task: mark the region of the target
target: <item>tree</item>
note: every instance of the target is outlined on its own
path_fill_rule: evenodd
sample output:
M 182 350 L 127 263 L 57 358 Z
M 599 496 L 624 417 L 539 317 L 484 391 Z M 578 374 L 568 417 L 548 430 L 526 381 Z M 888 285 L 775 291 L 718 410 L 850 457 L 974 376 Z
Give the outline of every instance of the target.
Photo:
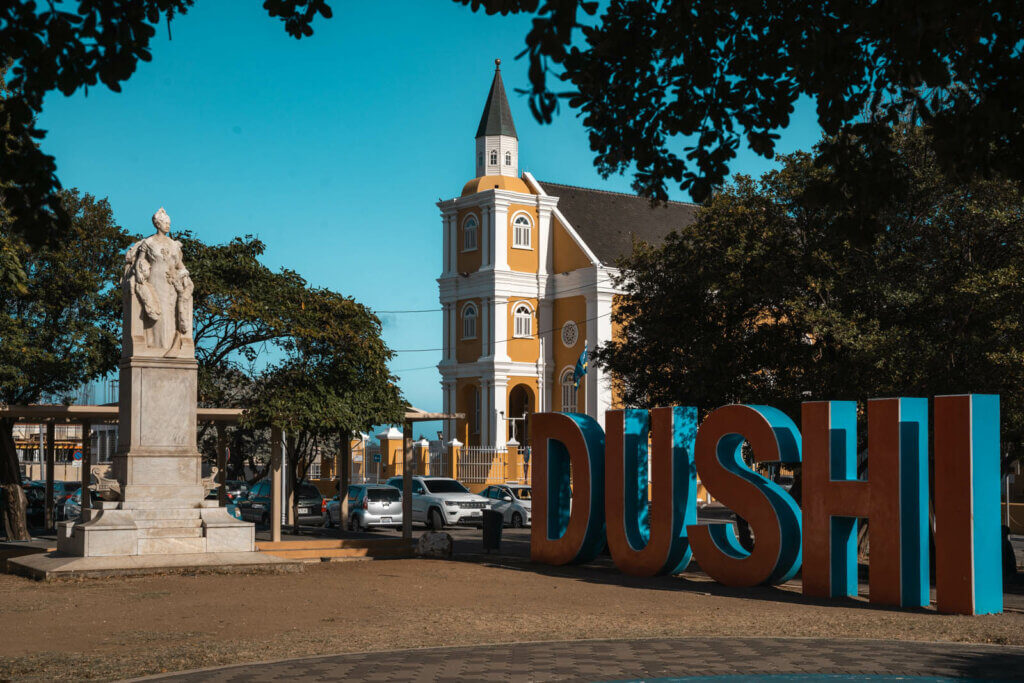
M 1024 435 L 1024 191 L 1020 182 L 998 179 L 954 183 L 944 175 L 925 132 L 901 127 L 894 134 L 899 193 L 870 216 L 860 211 L 858 196 L 822 201 L 840 181 L 836 167 L 804 152 L 783 158 L 782 168 L 756 181 L 741 177 L 713 198 L 694 224 L 672 233 L 662 247 L 641 246 L 622 263 L 621 283 L 626 292 L 614 316 L 623 327 L 623 338 L 600 347 L 595 358 L 620 381 L 626 403 L 644 405 L 681 403 L 709 409 L 728 402 L 769 403 L 795 414 L 802 400 L 857 399 L 896 395 L 931 396 L 969 391 L 1001 394 L 1004 467 L 1021 457 Z M 863 220 L 873 238 L 865 245 L 842 237 L 841 225 Z
M 6 213 L 0 215 L 0 245 L 15 253 L 25 276 L 25 286 L 0 279 L 0 404 L 28 404 L 71 392 L 84 383 L 104 375 L 115 367 L 120 354 L 121 293 L 117 285 L 123 268 L 123 253 L 132 238 L 115 222 L 108 202 L 73 190 L 60 192 L 61 207 L 72 220 L 61 240 L 29 249 Z M 8 539 L 26 540 L 25 500 L 20 487 L 20 469 L 13 439 L 13 419 L 0 419 L 0 484 L 4 493 L 4 525 Z
M 829 138 L 821 150 L 847 185 L 855 186 L 867 178 L 843 162 L 869 162 L 875 174 L 884 174 L 897 146 L 890 132 L 898 120 L 922 124 L 939 166 L 960 178 L 997 173 L 1024 178 L 1024 125 L 1024 65 L 1019 38 L 1024 34 L 1024 7 L 1012 0 L 968 4 L 957 0 L 912 1 L 769 0 L 765 2 L 723 2 L 719 0 L 610 0 L 598 20 L 598 3 L 588 0 L 455 0 L 490 14 L 529 13 L 535 15 L 523 54 L 529 54 L 530 107 L 538 121 L 550 122 L 562 96 L 579 111 L 589 131 L 598 169 L 605 175 L 634 169 L 634 189 L 647 196 L 665 200 L 667 182 L 675 182 L 700 203 L 723 181 L 742 141 L 759 155 L 772 159 L 779 130 L 788 127 L 797 99 L 806 95 L 816 104 L 818 121 Z M 571 91 L 556 94 L 549 85 L 548 76 L 571 83 Z
M 284 346 L 287 355 L 283 361 L 268 368 L 258 379 L 254 402 L 248 406 L 243 421 L 243 426 L 280 428 L 285 432 L 285 447 L 288 458 L 291 490 L 296 492 L 318 453 L 330 449 L 337 453 L 338 440 L 357 430 L 367 430 L 375 424 L 400 422 L 403 418 L 404 402 L 386 363 L 393 355 L 380 338 L 380 321 L 366 308 L 352 299 L 324 289 L 308 290 L 294 324 L 294 334 Z M 294 496 L 295 532 L 298 533 L 298 496 Z
M 129 3 L 80 0 L 73 11 L 66 3 L 40 3 L 35 0 L 12 0 L 0 4 L 0 65 L 9 68 L 0 103 L 0 201 L 12 220 L 11 229 L 35 246 L 48 239 L 62 239 L 73 218 L 62 208 L 54 158 L 40 151 L 37 142 L 46 134 L 35 125 L 46 94 L 58 89 L 64 96 L 100 83 L 117 92 L 141 62 L 151 60 L 150 44 L 160 23 L 165 20 L 169 34 L 172 19 L 189 11 L 195 0 L 137 0 Z M 263 6 L 270 16 L 282 20 L 288 34 L 296 38 L 312 35 L 312 23 L 318 14 L 328 19 L 332 14 L 326 0 L 264 0 Z M 0 281 L 18 272 L 9 254 L 0 253 Z

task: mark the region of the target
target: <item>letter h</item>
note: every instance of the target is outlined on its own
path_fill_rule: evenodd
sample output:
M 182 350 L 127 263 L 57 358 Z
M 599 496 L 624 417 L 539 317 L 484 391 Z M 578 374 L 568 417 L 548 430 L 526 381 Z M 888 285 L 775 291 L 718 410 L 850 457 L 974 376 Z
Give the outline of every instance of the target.
M 803 594 L 818 597 L 856 596 L 857 592 L 857 540 L 858 518 L 868 518 L 871 544 L 869 580 L 870 599 L 872 603 L 910 607 L 926 606 L 929 602 L 927 435 L 927 400 L 919 398 L 871 399 L 868 404 L 869 481 L 857 479 L 856 402 L 804 402 L 802 410 L 803 457 Z

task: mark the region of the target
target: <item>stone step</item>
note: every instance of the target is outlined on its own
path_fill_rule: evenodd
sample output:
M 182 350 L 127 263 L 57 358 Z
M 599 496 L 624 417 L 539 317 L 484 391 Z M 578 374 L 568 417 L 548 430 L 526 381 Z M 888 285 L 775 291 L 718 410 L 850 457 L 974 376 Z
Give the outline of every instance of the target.
M 201 512 L 200 508 L 169 508 L 165 507 L 157 509 L 134 509 L 133 511 L 135 520 L 179 520 L 200 519 Z
M 176 528 L 198 528 L 202 527 L 202 520 L 198 518 L 192 519 L 182 519 L 167 518 L 163 519 L 135 519 L 137 529 L 167 528 L 171 527 Z
M 204 536 L 202 527 L 159 527 L 155 528 L 139 528 L 138 535 L 139 539 L 146 538 L 198 538 Z
M 206 552 L 206 538 L 200 537 L 187 537 L 139 538 L 137 542 L 138 546 L 138 554 L 142 555 L 153 554 L 169 554 L 202 553 Z
M 201 501 L 199 500 L 165 498 L 145 501 L 133 500 L 120 503 L 121 509 L 131 509 L 137 511 L 150 511 L 180 509 L 199 509 Z

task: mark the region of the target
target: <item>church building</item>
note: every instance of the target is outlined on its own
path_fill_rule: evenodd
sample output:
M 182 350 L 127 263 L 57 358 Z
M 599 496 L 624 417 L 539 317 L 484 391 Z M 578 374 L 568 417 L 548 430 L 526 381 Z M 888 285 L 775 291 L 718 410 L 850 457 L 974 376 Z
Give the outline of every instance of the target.
M 510 438 L 527 445 L 529 415 L 537 411 L 585 412 L 603 424 L 605 410 L 617 406 L 616 390 L 608 376 L 591 362 L 578 382 L 576 368 L 586 348 L 589 354 L 616 334 L 612 313 L 617 293 L 613 280 L 616 259 L 631 252 L 634 239 L 658 245 L 671 230 L 693 223 L 697 206 L 675 201 L 655 208 L 642 197 L 537 180 L 530 172 L 519 172 L 519 142 L 501 76 L 499 59 L 475 137 L 475 176 L 464 185 L 458 197 L 438 202 L 443 226 L 443 270 L 438 280 L 443 314 L 443 357 L 440 363 L 445 413 L 464 413 L 466 418 L 446 426 L 445 440 L 455 438 L 469 446 L 503 449 Z

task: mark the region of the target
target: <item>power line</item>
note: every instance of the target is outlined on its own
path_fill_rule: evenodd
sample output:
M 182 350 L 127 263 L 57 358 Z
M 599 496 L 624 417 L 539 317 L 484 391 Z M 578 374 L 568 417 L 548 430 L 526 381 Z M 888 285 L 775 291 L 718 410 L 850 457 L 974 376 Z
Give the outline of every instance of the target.
M 440 348 L 406 349 L 393 350 L 394 353 L 436 352 L 445 350 L 441 346 Z M 590 318 L 585 319 L 581 321 L 571 321 L 578 325 L 612 315 L 613 313 L 609 312 Z M 560 327 L 537 332 L 537 336 L 557 331 L 561 329 Z M 522 338 L 512 336 L 502 340 L 496 340 L 495 343 L 507 342 Z
M 423 313 L 440 312 L 444 310 L 443 308 L 431 308 L 427 309 L 390 310 L 375 310 L 374 313 L 379 314 L 414 314 Z M 556 293 L 560 296 L 566 293 L 572 292 L 593 287 L 610 282 L 615 278 L 608 277 L 598 281 L 564 289 L 558 289 Z

